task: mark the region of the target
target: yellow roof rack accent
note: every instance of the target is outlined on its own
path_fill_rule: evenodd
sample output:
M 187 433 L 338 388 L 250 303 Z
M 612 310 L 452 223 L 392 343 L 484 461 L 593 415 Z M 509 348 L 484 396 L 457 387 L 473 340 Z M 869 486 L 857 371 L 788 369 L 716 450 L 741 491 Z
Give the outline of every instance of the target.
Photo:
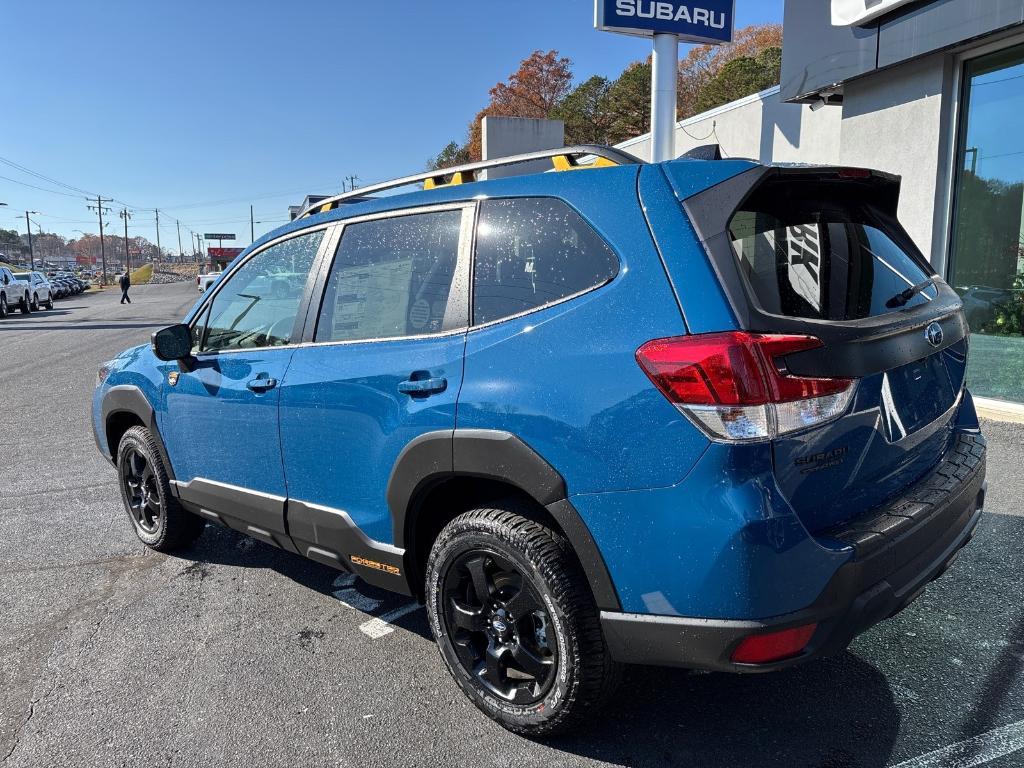
M 450 175 L 451 179 L 446 182 L 445 179 L 448 174 L 442 174 L 430 177 L 424 180 L 424 189 L 428 190 L 446 186 L 452 186 L 476 181 L 476 174 L 472 171 L 458 171 Z
M 606 157 L 596 157 L 592 163 L 580 164 L 572 155 L 556 155 L 551 158 L 553 167 L 555 171 L 563 171 L 604 167 L 616 167 L 620 164 Z
M 340 194 L 312 206 L 301 213 L 300 218 L 335 209 L 344 201 L 367 197 L 375 193 L 414 184 L 422 184 L 425 190 L 477 181 L 477 173 L 484 169 L 511 166 L 549 158 L 558 170 L 595 167 L 608 167 L 624 165 L 643 164 L 641 160 L 619 149 L 600 145 L 575 145 L 471 163 L 437 171 L 430 171 L 375 184 Z M 592 162 L 582 166 L 577 162 L 580 157 L 595 158 Z

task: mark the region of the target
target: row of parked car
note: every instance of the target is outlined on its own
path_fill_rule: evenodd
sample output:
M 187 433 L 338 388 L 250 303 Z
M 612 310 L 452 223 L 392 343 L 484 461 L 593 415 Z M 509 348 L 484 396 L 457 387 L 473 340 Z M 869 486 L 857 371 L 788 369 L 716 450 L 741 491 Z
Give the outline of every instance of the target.
M 53 309 L 53 300 L 79 294 L 90 286 L 90 282 L 77 277 L 69 273 L 59 273 L 49 276 L 37 271 L 13 272 L 5 267 L 0 267 L 0 318 L 4 318 L 16 307 L 25 315 L 43 309 Z

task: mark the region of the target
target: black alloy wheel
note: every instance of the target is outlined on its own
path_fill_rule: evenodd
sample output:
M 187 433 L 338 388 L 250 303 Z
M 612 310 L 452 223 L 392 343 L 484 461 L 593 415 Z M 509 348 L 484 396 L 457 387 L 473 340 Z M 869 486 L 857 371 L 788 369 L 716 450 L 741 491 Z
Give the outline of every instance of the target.
M 164 514 L 164 507 L 157 485 L 156 475 L 147 458 L 140 451 L 130 447 L 122 456 L 121 478 L 127 506 L 134 522 L 144 533 L 152 535 L 158 531 Z
M 478 550 L 465 553 L 450 566 L 443 584 L 445 625 L 463 669 L 494 695 L 513 704 L 528 705 L 538 703 L 549 691 L 557 671 L 558 649 L 550 632 L 552 619 L 518 567 L 495 552 Z
M 568 541 L 560 533 L 532 518 L 538 511 L 523 499 L 505 499 L 460 514 L 441 530 L 431 548 L 426 568 L 424 592 L 429 622 L 443 660 L 462 691 L 482 712 L 513 732 L 532 737 L 542 737 L 583 725 L 613 694 L 622 669 L 610 656 L 601 630 L 598 610 L 584 573 Z
M 31 308 L 33 312 L 38 311 L 40 307 L 38 298 L 38 294 L 33 293 L 32 298 L 31 304 Z
M 206 524 L 203 520 L 184 509 L 172 492 L 169 477 L 158 440 L 148 429 L 140 425 L 128 429 L 119 441 L 116 460 L 122 500 L 139 539 L 150 548 L 163 552 L 171 552 L 189 545 L 200 535 Z

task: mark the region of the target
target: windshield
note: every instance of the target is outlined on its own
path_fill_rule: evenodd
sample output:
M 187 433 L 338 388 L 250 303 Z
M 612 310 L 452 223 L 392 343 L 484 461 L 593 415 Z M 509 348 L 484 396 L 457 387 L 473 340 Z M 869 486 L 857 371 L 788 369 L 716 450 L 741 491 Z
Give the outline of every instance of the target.
M 900 245 L 902 239 L 897 226 L 860 197 L 860 193 L 839 183 L 776 182 L 765 184 L 734 215 L 729 224 L 730 239 L 752 296 L 765 312 L 782 316 L 828 320 L 856 320 L 926 303 L 938 296 L 935 285 L 923 285 L 931 274 Z
M 18 280 L 26 281 L 27 282 L 31 282 L 31 275 L 28 273 L 14 273 L 14 278 Z

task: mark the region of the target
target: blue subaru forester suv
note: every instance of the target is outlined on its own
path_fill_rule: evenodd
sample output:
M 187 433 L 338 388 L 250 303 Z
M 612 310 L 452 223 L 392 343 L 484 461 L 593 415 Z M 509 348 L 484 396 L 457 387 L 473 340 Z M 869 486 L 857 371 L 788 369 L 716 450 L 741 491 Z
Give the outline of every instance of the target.
M 764 166 L 747 160 L 683 160 L 651 165 L 606 147 L 581 146 L 414 176 L 329 199 L 247 248 L 183 320 L 102 367 L 92 409 L 97 447 L 117 468 L 123 501 L 141 541 L 162 552 L 188 546 L 209 520 L 424 601 L 442 658 L 467 696 L 485 713 L 520 734 L 539 735 L 569 728 L 609 697 L 624 662 L 739 672 L 770 671 L 843 650 L 858 633 L 901 610 L 948 567 L 975 531 L 984 501 L 985 444 L 965 381 L 968 332 L 959 298 L 932 270 L 896 219 L 900 180 L 880 172 L 849 168 Z M 546 158 L 559 171 L 494 176 Z

